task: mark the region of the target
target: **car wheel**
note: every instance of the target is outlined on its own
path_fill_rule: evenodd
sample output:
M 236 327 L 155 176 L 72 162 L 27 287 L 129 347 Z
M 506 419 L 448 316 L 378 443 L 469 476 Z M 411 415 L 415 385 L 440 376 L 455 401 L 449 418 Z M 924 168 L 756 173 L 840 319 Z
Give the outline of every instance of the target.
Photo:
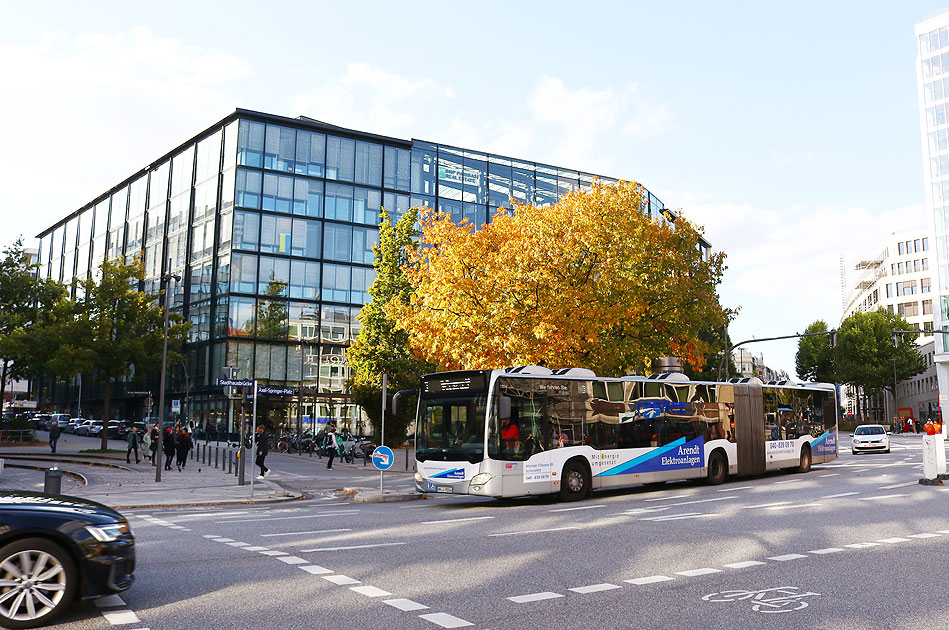
M 562 472 L 561 478 L 560 499 L 564 501 L 576 501 L 585 497 L 590 491 L 591 483 L 588 471 L 584 465 L 578 461 L 574 460 L 567 462 Z
M 891 448 L 887 448 L 884 452 L 884 453 L 888 453 L 887 454 L 891 452 L 890 449 Z
M 62 613 L 74 598 L 77 586 L 77 573 L 72 559 L 62 547 L 48 540 L 39 538 L 28 538 L 8 544 L 0 550 L 0 626 L 13 629 L 30 628 L 48 624 Z
M 851 449 L 851 454 L 853 455 L 857 455 L 857 451 L 855 449 Z

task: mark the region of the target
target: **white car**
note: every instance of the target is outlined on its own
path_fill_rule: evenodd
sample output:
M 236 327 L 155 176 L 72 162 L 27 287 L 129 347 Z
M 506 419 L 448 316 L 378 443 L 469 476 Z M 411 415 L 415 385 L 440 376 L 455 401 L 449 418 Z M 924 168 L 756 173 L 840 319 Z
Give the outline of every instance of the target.
M 851 435 L 852 439 L 852 454 L 856 454 L 862 452 L 879 452 L 890 453 L 889 435 L 887 430 L 882 425 L 876 424 L 858 426 Z

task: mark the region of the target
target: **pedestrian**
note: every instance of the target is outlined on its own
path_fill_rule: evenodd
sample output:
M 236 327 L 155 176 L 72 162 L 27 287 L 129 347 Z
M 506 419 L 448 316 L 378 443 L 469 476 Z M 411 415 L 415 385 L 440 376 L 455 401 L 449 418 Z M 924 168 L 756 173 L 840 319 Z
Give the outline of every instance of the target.
M 326 468 L 331 470 L 334 459 L 337 454 L 337 449 L 335 429 L 334 425 L 331 423 L 327 425 L 324 441 L 328 453 L 329 459 Z
M 189 454 L 193 447 L 193 443 L 188 432 L 186 430 L 182 429 L 178 436 L 176 443 L 177 461 L 177 465 L 179 472 L 185 465 Z
M 155 424 L 150 431 L 150 458 L 152 466 L 156 466 L 156 455 L 158 451 L 160 439 L 160 431 L 157 424 Z
M 176 449 L 176 443 L 174 435 L 171 428 L 167 428 L 162 439 L 162 445 L 165 457 L 165 461 L 164 466 L 165 470 L 171 471 L 172 459 L 175 455 Z
M 51 426 L 49 432 L 49 443 L 52 453 L 56 453 L 56 446 L 61 434 L 61 431 L 59 427 L 58 422 L 54 422 Z
M 270 436 L 263 424 L 256 426 L 256 433 L 255 440 L 257 445 L 256 447 L 257 453 L 255 463 L 260 469 L 260 474 L 257 479 L 262 479 L 266 477 L 269 471 L 265 464 L 265 459 L 269 451 L 269 444 Z
M 146 426 L 141 437 L 142 450 L 143 458 L 147 460 L 151 460 L 151 455 L 152 441 L 151 432 Z
M 127 454 L 127 463 L 130 463 L 130 455 L 134 449 L 136 459 L 136 463 L 140 463 L 139 454 L 139 437 L 137 433 L 137 427 L 133 426 L 127 435 L 127 441 L 128 445 Z

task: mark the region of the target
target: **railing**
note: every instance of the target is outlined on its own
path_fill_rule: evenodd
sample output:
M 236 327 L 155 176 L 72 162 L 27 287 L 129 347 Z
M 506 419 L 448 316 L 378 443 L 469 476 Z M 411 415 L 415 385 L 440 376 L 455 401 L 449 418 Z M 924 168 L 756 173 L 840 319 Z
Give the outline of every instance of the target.
M 18 430 L 4 429 L 0 431 L 0 442 L 30 442 L 34 441 L 34 431 L 31 429 Z

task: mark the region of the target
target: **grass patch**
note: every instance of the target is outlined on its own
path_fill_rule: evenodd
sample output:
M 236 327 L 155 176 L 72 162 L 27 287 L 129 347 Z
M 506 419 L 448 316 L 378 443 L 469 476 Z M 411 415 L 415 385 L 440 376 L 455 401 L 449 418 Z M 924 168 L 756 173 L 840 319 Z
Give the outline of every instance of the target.
M 97 454 L 123 454 L 127 451 L 123 450 L 113 449 L 86 449 L 80 451 L 80 453 Z

